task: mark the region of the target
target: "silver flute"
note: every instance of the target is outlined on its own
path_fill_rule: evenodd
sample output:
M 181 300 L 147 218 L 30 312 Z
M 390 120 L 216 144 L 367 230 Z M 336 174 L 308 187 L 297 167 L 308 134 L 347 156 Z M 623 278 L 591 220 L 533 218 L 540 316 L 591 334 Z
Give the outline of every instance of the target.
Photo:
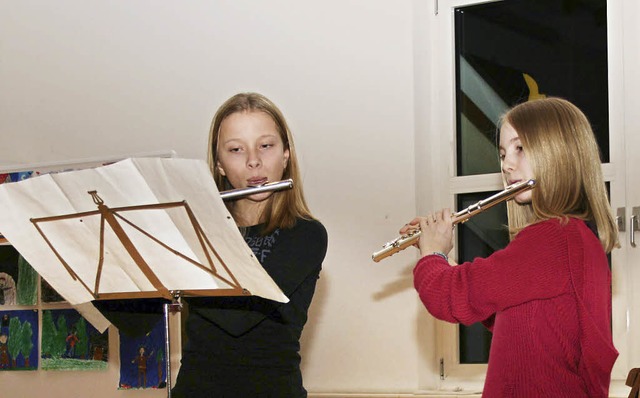
M 287 179 L 281 181 L 273 182 L 253 187 L 239 188 L 220 192 L 220 195 L 223 201 L 235 199 L 251 195 L 264 192 L 277 191 L 293 188 L 293 179 Z
M 462 210 L 452 214 L 452 219 L 453 225 L 466 222 L 470 218 L 475 215 L 492 207 L 497 204 L 510 199 L 522 192 L 535 188 L 536 182 L 533 178 L 528 180 L 519 182 L 508 186 L 503 190 Z M 373 261 L 377 262 L 415 244 L 418 240 L 421 234 L 420 229 L 415 229 L 407 234 L 402 235 L 391 241 L 384 244 L 382 249 L 373 253 L 372 256 Z

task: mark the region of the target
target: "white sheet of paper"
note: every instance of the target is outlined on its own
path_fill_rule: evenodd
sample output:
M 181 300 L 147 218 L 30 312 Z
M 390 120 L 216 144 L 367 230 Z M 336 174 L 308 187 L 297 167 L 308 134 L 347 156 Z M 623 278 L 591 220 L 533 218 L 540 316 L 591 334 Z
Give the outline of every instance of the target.
M 97 211 L 97 207 L 88 191 L 95 191 L 109 209 L 131 206 L 186 202 L 193 212 L 205 235 L 241 286 L 254 295 L 281 302 L 288 302 L 287 298 L 264 270 L 244 241 L 235 223 L 223 203 L 206 163 L 201 160 L 170 158 L 131 158 L 109 165 L 90 169 L 43 175 L 19 182 L 0 185 L 0 228 L 4 236 L 47 282 L 71 304 L 80 306 L 94 299 L 90 291 L 95 288 L 99 255 L 100 214 L 55 221 L 38 223 L 54 248 L 86 285 L 74 280 L 30 220 L 38 218 Z M 229 286 L 193 264 L 169 251 L 122 220 L 118 220 L 133 244 L 161 283 L 170 290 L 221 289 Z M 165 209 L 147 209 L 117 213 L 168 246 L 200 264 L 207 265 L 208 261 L 183 206 Z M 104 261 L 99 288 L 99 293 L 136 293 L 156 290 L 109 227 L 104 225 Z M 218 260 L 212 257 L 216 269 L 224 278 L 228 276 Z

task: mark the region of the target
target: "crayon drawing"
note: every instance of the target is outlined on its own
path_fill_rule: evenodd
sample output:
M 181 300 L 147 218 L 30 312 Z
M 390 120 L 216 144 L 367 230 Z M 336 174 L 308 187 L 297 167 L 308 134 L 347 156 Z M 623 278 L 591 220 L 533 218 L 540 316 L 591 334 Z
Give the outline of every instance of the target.
M 133 337 L 120 332 L 120 357 L 121 361 L 119 389 L 125 389 L 166 388 L 165 324 L 163 319 L 158 322 L 150 331 L 143 335 Z
M 37 285 L 38 277 L 37 273 L 16 250 L 13 246 L 7 245 L 0 245 L 0 306 L 31 305 L 36 305 L 37 299 Z
M 44 310 L 42 316 L 42 342 L 41 355 L 42 361 L 41 368 L 45 370 L 106 370 L 108 363 L 108 330 L 101 334 L 74 309 L 63 309 L 61 310 Z
M 38 366 L 38 314 L 37 310 L 16 310 L 14 311 L 0 311 L 0 370 L 37 370 Z

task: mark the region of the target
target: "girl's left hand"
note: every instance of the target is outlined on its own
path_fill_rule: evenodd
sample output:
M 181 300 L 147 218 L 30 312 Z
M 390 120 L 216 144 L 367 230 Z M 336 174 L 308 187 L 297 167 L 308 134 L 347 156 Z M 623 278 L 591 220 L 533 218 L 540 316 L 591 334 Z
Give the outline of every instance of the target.
M 416 217 L 407 225 L 400 230 L 402 234 L 406 233 L 419 225 L 421 230 L 421 234 L 417 245 L 419 248 L 422 256 L 433 254 L 435 252 L 440 252 L 446 255 L 450 252 L 453 247 L 453 225 L 451 216 L 451 212 L 448 208 L 422 217 Z

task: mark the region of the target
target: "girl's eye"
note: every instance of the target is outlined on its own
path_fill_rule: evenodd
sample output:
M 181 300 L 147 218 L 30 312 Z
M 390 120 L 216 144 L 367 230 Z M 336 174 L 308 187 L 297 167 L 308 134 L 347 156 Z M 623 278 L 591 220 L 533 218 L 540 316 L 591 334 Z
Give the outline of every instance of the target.
M 236 152 L 240 152 L 241 148 L 239 147 L 231 147 L 230 149 L 229 147 L 229 152 L 233 152 L 232 153 Z
M 517 146 L 516 149 L 518 152 L 522 152 L 523 151 L 523 147 L 521 146 Z
M 505 154 L 501 153 L 500 152 L 499 157 L 500 161 L 503 161 L 505 158 Z
M 269 143 L 265 143 L 260 145 L 260 148 L 267 149 L 265 148 L 269 148 L 273 146 L 273 144 Z

